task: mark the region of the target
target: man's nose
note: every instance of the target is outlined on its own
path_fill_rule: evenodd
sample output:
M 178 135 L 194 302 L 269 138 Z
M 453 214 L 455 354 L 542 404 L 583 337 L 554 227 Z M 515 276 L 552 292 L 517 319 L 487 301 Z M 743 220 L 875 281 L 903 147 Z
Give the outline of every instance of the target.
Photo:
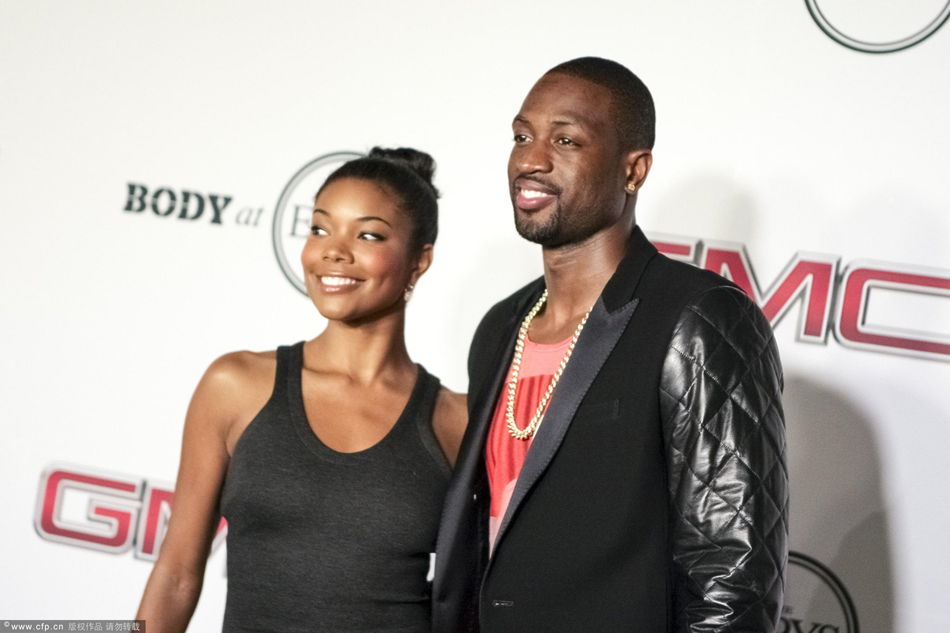
M 546 172 L 551 171 L 552 164 L 549 145 L 541 141 L 533 141 L 533 142 L 513 148 L 513 157 L 516 166 L 521 173 Z

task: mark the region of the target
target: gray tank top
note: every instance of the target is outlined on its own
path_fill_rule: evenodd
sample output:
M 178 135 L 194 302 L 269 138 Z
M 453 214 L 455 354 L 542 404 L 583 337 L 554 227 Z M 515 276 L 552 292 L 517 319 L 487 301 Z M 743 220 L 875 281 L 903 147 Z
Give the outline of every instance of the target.
M 228 592 L 223 629 L 225 633 L 380 632 L 429 633 L 429 587 L 426 577 L 450 470 L 432 431 L 432 414 L 440 382 L 419 366 L 417 381 L 405 408 L 388 434 L 374 446 L 356 453 L 340 453 L 329 448 L 313 433 L 305 413 L 301 388 L 303 343 L 277 349 L 277 368 L 273 395 L 240 437 L 230 463 L 221 499 L 221 512 L 228 522 L 227 547 Z

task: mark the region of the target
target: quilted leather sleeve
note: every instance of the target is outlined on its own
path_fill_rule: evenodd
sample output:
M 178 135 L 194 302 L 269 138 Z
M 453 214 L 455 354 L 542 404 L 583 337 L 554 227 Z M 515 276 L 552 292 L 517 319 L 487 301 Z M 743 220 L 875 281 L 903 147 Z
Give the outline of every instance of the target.
M 666 445 L 671 506 L 672 554 L 674 568 L 673 609 L 676 633 L 772 633 L 779 622 L 783 600 L 788 536 L 787 513 L 788 501 L 784 419 L 781 399 L 782 369 L 770 325 L 752 301 L 736 287 L 722 286 L 703 292 L 685 308 L 676 327 L 664 364 L 659 393 Z

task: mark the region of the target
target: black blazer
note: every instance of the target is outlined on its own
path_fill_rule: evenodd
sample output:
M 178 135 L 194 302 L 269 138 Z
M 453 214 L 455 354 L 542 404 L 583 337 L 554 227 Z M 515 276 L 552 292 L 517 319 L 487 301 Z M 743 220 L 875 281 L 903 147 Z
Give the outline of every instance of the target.
M 535 437 L 498 534 L 493 555 L 487 556 L 489 494 L 484 462 L 484 442 L 510 361 L 520 320 L 544 289 L 540 278 L 490 309 L 477 329 L 469 357 L 470 421 L 444 508 L 437 548 L 433 596 L 433 630 L 437 633 L 480 630 L 486 632 L 555 632 L 772 631 L 780 616 L 787 551 L 787 477 L 784 461 L 784 424 L 781 407 L 781 369 L 768 321 L 743 293 L 720 276 L 662 257 L 637 227 L 630 238 L 628 254 L 606 286 L 592 312 Z

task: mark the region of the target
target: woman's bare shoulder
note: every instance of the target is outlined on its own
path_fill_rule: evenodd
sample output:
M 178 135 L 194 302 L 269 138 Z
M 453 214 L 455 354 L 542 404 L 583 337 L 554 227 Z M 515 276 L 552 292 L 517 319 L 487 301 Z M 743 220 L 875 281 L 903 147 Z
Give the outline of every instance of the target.
M 220 411 L 240 415 L 250 409 L 259 410 L 271 393 L 276 373 L 276 351 L 254 352 L 245 350 L 227 353 L 214 360 L 204 374 L 195 393 L 195 399 L 212 403 Z
M 232 384 L 242 387 L 246 387 L 269 374 L 276 373 L 276 351 L 270 351 L 258 352 L 244 350 L 226 353 L 212 362 L 204 375 L 220 387 L 226 387 Z
M 458 393 L 451 390 L 444 386 L 441 386 L 438 396 L 436 408 L 443 407 L 447 413 L 451 415 L 467 417 L 467 393 Z
M 443 386 L 438 395 L 433 416 L 433 429 L 437 439 L 450 464 L 454 465 L 463 436 L 468 422 L 467 399 L 467 394 L 454 392 Z

